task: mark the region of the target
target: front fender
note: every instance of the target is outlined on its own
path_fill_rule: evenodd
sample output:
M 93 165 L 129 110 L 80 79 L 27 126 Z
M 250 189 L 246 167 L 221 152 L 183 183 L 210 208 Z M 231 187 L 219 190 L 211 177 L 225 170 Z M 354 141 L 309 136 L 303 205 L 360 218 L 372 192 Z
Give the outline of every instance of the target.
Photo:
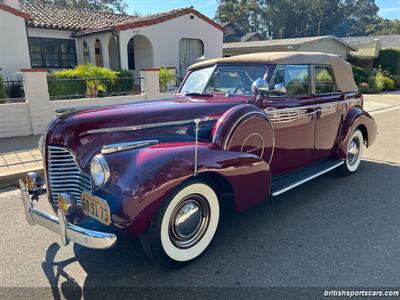
M 186 180 L 194 177 L 195 152 L 196 144 L 191 142 L 183 143 L 164 143 L 140 149 L 113 153 L 105 156 L 111 172 L 111 182 L 105 187 L 94 192 L 109 202 L 112 213 L 112 218 L 115 225 L 123 228 L 127 228 L 129 233 L 136 235 L 143 233 L 164 200 L 172 194 L 176 188 Z M 264 200 L 270 194 L 270 183 L 271 177 L 269 165 L 262 159 L 252 154 L 222 150 L 210 143 L 198 143 L 198 175 L 204 174 L 215 173 L 223 177 L 229 184 L 235 197 L 235 206 L 237 210 L 243 210 Z
M 347 155 L 347 145 L 350 138 L 355 129 L 358 128 L 362 131 L 368 147 L 372 145 L 376 139 L 377 131 L 377 126 L 375 121 L 371 115 L 359 106 L 356 106 L 349 111 L 346 116 L 342 124 L 340 136 L 338 145 L 339 155 L 340 158 L 346 159 Z

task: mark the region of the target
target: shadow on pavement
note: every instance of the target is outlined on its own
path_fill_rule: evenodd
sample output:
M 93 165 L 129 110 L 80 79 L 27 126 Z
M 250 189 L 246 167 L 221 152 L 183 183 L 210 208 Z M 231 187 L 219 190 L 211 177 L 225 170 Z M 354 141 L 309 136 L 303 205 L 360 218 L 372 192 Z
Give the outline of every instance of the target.
M 334 173 L 330 173 L 282 195 L 268 200 L 264 204 L 243 213 L 226 212 L 217 235 L 208 250 L 196 261 L 178 270 L 167 270 L 151 262 L 143 253 L 138 239 L 131 239 L 122 236 L 114 248 L 107 250 L 93 250 L 74 245 L 74 251 L 76 258 L 61 262 L 53 262 L 58 247 L 54 244 L 49 247 L 43 268 L 52 287 L 58 286 L 60 277 L 68 279 L 61 291 L 66 298 L 83 294 L 87 298 L 97 298 L 103 290 L 95 287 L 148 287 L 198 287 L 279 286 L 302 287 L 345 286 L 400 286 L 400 260 L 398 260 L 400 216 L 400 165 L 363 161 L 358 173 L 347 177 L 339 177 Z M 63 268 L 76 259 L 88 275 L 80 288 L 74 279 L 64 272 Z

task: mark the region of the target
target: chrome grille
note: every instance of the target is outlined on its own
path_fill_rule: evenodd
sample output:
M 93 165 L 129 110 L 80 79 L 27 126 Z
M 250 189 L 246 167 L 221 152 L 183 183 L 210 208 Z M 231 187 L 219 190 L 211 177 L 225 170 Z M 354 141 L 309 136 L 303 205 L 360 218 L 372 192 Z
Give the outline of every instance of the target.
M 75 160 L 74 155 L 71 151 L 65 148 L 54 146 L 48 146 L 48 151 L 47 166 L 48 174 L 47 178 L 49 187 L 51 192 L 51 199 L 54 207 L 58 207 L 57 197 L 61 192 L 70 194 L 74 196 L 79 206 L 81 203 L 81 191 L 91 191 L 92 187 L 92 182 L 91 177 L 82 171 Z

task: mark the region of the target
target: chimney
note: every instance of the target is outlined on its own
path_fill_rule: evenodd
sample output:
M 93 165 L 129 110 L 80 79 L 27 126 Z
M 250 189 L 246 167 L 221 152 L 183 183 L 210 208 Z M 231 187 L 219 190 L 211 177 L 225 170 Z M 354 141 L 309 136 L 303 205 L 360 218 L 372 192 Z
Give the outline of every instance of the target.
M 18 10 L 20 10 L 20 5 L 19 0 L 4 0 L 3 3 Z

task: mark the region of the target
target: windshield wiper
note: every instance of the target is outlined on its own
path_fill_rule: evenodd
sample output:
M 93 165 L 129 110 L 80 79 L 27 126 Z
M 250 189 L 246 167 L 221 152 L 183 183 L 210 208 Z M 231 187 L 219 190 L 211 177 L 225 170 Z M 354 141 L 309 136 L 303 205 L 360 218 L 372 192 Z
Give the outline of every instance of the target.
M 214 95 L 205 93 L 193 92 L 189 92 L 184 95 L 186 96 L 191 96 L 206 97 L 214 97 L 212 96 Z

